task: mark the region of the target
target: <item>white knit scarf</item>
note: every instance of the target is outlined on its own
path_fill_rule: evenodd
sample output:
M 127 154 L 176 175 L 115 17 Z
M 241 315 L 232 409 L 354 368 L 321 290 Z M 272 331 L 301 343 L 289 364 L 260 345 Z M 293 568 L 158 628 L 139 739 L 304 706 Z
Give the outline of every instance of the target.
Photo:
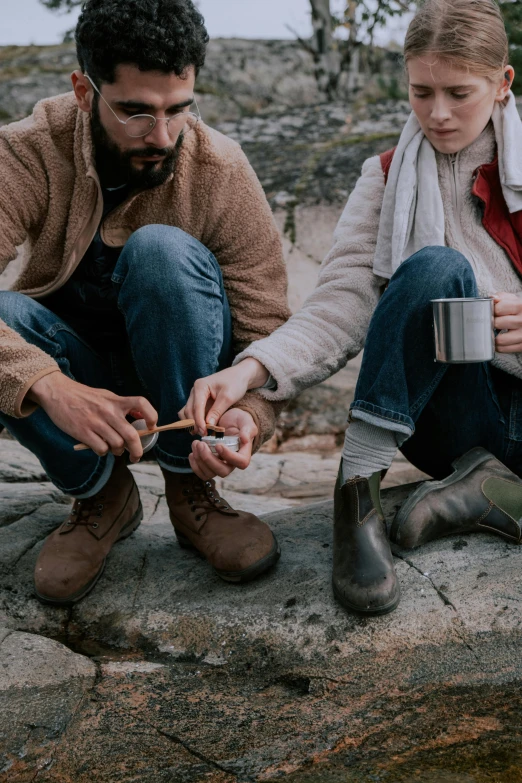
M 385 278 L 390 278 L 403 261 L 424 247 L 436 245 L 445 246 L 445 225 L 443 205 L 440 191 L 435 150 L 423 132 L 416 115 L 412 112 L 401 135 L 389 172 L 381 213 L 374 264 L 374 273 Z M 505 105 L 496 102 L 492 117 L 498 151 L 500 179 L 505 200 L 510 213 L 522 211 L 522 122 L 518 113 L 513 93 L 510 91 Z

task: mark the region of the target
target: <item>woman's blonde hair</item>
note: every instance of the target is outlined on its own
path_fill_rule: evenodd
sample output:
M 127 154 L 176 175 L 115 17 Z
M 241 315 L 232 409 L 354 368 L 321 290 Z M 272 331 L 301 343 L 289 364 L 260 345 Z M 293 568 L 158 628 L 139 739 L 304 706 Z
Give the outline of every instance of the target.
M 500 7 L 495 0 L 426 0 L 409 25 L 404 48 L 404 57 L 406 64 L 410 59 L 428 55 L 435 55 L 437 59 L 493 80 L 503 76 L 505 67 L 509 61 L 509 44 Z

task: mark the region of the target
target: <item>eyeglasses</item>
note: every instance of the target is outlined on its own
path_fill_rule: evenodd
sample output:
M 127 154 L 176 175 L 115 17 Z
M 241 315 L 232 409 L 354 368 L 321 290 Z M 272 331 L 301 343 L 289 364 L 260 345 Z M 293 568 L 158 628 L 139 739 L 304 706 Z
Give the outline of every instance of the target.
M 171 117 L 154 117 L 153 115 L 143 114 L 134 115 L 126 120 L 121 120 L 104 97 L 89 75 L 84 73 L 95 90 L 111 111 L 119 123 L 125 126 L 125 130 L 128 136 L 132 138 L 137 138 L 145 136 L 152 132 L 159 120 L 167 122 L 167 130 L 172 137 L 177 137 L 182 131 L 186 132 L 192 130 L 201 118 L 198 106 L 195 97 L 192 105 L 196 107 L 196 112 L 190 111 L 184 111 L 173 114 Z

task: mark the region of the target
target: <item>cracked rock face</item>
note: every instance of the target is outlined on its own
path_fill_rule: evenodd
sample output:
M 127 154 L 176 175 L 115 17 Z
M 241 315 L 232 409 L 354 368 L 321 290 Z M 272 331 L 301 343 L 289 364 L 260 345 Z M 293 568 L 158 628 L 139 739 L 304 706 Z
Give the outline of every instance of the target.
M 273 573 L 237 590 L 220 580 L 204 562 L 178 547 L 170 523 L 161 479 L 156 465 L 147 465 L 135 471 L 144 507 L 145 521 L 134 536 L 116 546 L 111 555 L 110 564 L 94 592 L 71 610 L 51 609 L 36 602 L 32 592 L 33 567 L 44 537 L 66 516 L 67 506 L 57 501 L 50 484 L 37 485 L 33 498 L 24 483 L 26 515 L 16 499 L 6 504 L 6 519 L 12 519 L 0 529 L 0 559 L 2 566 L 0 617 L 8 626 L 71 640 L 87 637 L 106 646 L 159 652 L 176 660 L 201 661 L 210 656 L 228 663 L 257 661 L 261 650 L 269 660 L 322 663 L 331 656 L 344 656 L 361 649 L 369 649 L 364 636 L 350 634 L 360 623 L 355 617 L 349 617 L 332 601 L 329 585 L 331 566 L 331 502 L 309 508 L 304 525 L 300 507 L 267 516 L 286 555 Z M 453 619 L 434 591 L 427 589 L 420 606 L 405 596 L 403 613 L 395 613 L 394 620 L 373 634 L 370 647 L 400 645 L 405 635 L 411 643 L 415 631 L 407 606 L 415 613 L 429 606 L 433 621 L 421 633 L 434 641 L 442 632 L 453 636 Z M 277 474 L 269 466 L 256 474 L 258 491 L 266 490 L 273 483 L 285 486 L 287 495 L 300 489 L 299 476 L 305 466 L 307 455 L 286 458 Z M 315 469 L 318 483 L 334 479 L 337 460 Z M 399 560 L 398 568 L 407 584 L 419 576 L 413 569 Z M 241 506 L 251 508 L 248 493 L 235 492 Z M 10 454 L 23 448 L 10 442 Z M 261 506 L 263 494 L 251 498 Z M 230 497 L 225 479 L 225 497 Z M 282 504 L 293 505 L 292 497 Z
M 518 548 L 491 536 L 448 539 L 412 552 L 397 551 L 396 565 L 404 598 L 395 614 L 369 620 L 345 613 L 334 601 L 330 592 L 332 502 L 285 509 L 267 516 L 282 545 L 282 558 L 276 569 L 253 584 L 239 587 L 222 583 L 205 563 L 177 546 L 169 521 L 159 472 L 153 463 L 134 467 L 146 515 L 137 533 L 114 548 L 95 591 L 71 610 L 41 606 L 32 594 L 32 571 L 43 539 L 67 513 L 66 503 L 46 481 L 7 481 L 0 536 L 0 781 L 52 781 L 82 783 L 124 781 L 184 781 L 188 783 L 269 780 L 292 774 L 298 783 L 313 771 L 326 783 L 349 780 L 346 769 L 382 770 L 390 761 L 386 747 L 403 763 L 422 750 L 430 757 L 450 746 L 463 753 L 470 743 L 498 743 L 508 730 L 510 742 L 519 741 L 515 718 L 521 670 L 519 617 L 522 582 Z M 24 463 L 32 478 L 41 478 L 34 460 L 18 444 L 0 440 L 0 467 L 5 478 Z M 260 472 L 253 492 L 300 474 L 294 457 L 285 472 Z M 386 491 L 385 508 L 389 520 L 411 486 Z

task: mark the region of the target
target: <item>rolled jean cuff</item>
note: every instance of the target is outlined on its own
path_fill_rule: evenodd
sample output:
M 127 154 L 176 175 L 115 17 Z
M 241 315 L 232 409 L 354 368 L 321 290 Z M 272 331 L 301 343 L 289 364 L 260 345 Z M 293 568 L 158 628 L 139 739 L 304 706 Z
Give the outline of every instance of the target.
M 395 432 L 397 435 L 396 440 L 399 447 L 414 434 L 415 429 L 415 425 L 412 419 L 408 416 L 381 408 L 372 404 L 361 401 L 355 401 L 350 408 L 350 417 L 355 420 L 360 420 L 389 431 Z
M 105 457 L 101 457 L 98 462 L 96 469 L 88 480 L 82 485 L 75 489 L 70 489 L 59 487 L 65 494 L 70 495 L 77 499 L 86 499 L 95 495 L 100 492 L 108 481 L 111 475 L 114 466 L 115 458 L 112 453 L 108 453 Z M 85 487 L 91 487 L 88 489 Z
M 172 456 L 157 447 L 156 446 L 154 453 L 155 456 L 159 465 L 167 471 L 189 473 L 193 472 L 189 462 L 188 457 L 180 457 Z

